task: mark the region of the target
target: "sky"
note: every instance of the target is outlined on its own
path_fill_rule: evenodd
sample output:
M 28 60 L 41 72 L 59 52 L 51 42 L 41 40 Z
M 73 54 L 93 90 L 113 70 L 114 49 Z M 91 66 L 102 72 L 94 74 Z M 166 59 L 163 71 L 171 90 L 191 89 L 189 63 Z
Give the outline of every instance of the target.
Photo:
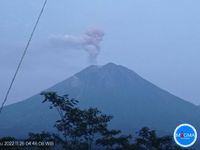
M 88 55 L 84 50 L 73 48 L 62 48 L 52 45 L 49 39 L 52 35 L 84 35 L 86 31 L 97 28 L 102 30 L 105 34 L 100 44 L 101 50 L 97 59 L 97 64 L 102 65 L 111 62 L 125 66 L 135 71 L 144 78 L 175 95 L 196 104 L 200 105 L 200 68 L 199 70 L 200 62 L 200 8 L 200 1 L 196 0 L 191 1 L 185 0 L 95 0 L 86 0 L 82 1 L 74 0 L 61 0 L 57 1 L 49 0 L 28 52 L 6 104 L 11 104 L 25 99 L 69 77 L 90 65 L 88 61 Z M 32 1 L 22 0 L 13 1 L 9 0 L 1 0 L 0 4 L 0 98 L 2 101 L 26 43 L 42 5 L 43 0 L 36 0 Z

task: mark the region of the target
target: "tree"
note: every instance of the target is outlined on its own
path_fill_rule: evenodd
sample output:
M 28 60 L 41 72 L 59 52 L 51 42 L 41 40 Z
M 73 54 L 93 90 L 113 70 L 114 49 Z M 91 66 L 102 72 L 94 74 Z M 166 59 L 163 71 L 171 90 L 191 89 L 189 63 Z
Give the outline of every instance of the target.
M 136 149 L 134 150 L 184 150 L 181 147 L 177 146 L 173 140 L 172 136 L 168 136 L 158 137 L 155 131 L 156 130 L 151 130 L 147 127 L 144 127 L 139 131 L 138 136 L 136 139 L 136 143 L 132 146 Z M 189 150 L 193 150 L 195 149 L 191 149 Z
M 97 146 L 98 144 L 103 146 L 104 147 L 108 150 L 123 150 L 129 147 L 130 146 L 129 141 L 130 138 L 131 140 L 131 136 L 130 135 L 126 136 L 125 135 L 121 135 L 120 136 L 121 132 L 120 130 L 107 130 L 103 133 L 103 137 L 97 140 L 96 142 Z
M 55 109 L 59 112 L 60 117 L 55 123 L 54 127 L 59 131 L 60 135 L 46 132 L 36 133 L 30 133 L 27 141 L 39 142 L 42 141 L 42 142 L 55 141 L 55 149 L 78 150 L 89 150 L 96 149 L 98 145 L 98 147 L 104 148 L 108 150 L 183 150 L 179 147 L 174 143 L 172 136 L 166 136 L 158 137 L 155 130 L 151 130 L 147 127 L 142 128 L 138 133 L 138 135 L 134 142 L 130 142 L 132 137 L 129 135 L 122 135 L 120 130 L 114 130 L 108 128 L 108 124 L 113 117 L 109 115 L 103 114 L 99 109 L 95 108 L 82 109 L 78 107 L 78 101 L 74 99 L 69 99 L 68 95 L 60 96 L 53 92 L 44 92 L 40 94 L 44 96 L 43 103 L 48 102 L 50 103 L 50 109 Z M 7 149 L 36 149 L 52 149 L 48 146 L 41 147 L 37 146 L 30 148 L 14 147 L 10 147 L 2 148 Z M 0 142 L 7 141 L 16 141 L 16 139 L 12 137 L 5 137 L 0 139 Z M 195 150 L 194 148 L 189 150 Z
M 94 143 L 95 137 L 96 139 L 95 135 L 102 135 L 107 129 L 108 123 L 112 118 L 112 116 L 108 116 L 104 114 L 103 114 L 96 108 L 90 108 L 88 109 L 83 111 L 83 123 L 85 126 L 85 130 L 84 138 L 87 142 L 89 146 L 89 149 L 91 150 Z
M 3 149 L 8 150 L 20 150 L 20 147 L 16 146 L 15 147 L 11 145 L 15 143 L 12 143 L 16 141 L 17 140 L 13 137 L 11 137 L 7 136 L 9 137 L 4 137 L 0 138 L 0 142 L 1 144 L 0 148 L 4 147 L 3 148 Z
M 109 131 L 108 126 L 108 124 L 112 118 L 113 117 L 105 114 L 104 114 L 99 110 L 97 108 L 81 109 L 77 106 L 78 102 L 77 100 L 73 99 L 69 99 L 67 95 L 63 96 L 59 96 L 54 92 L 43 92 L 42 94 L 45 98 L 43 102 L 51 102 L 50 109 L 56 108 L 56 109 L 60 115 L 60 119 L 56 121 L 55 126 L 59 132 L 63 135 L 64 139 L 60 138 L 61 143 L 62 143 L 64 148 L 69 150 L 72 149 L 74 150 L 87 149 L 91 150 L 93 145 L 94 145 L 98 142 L 99 145 L 107 146 L 102 142 L 108 140 L 107 143 L 112 140 L 116 143 L 114 144 L 122 147 L 128 143 L 128 138 L 130 138 L 129 136 L 109 137 L 108 136 L 116 135 L 114 131 L 114 130 Z M 121 131 L 117 131 L 119 135 Z
M 36 142 L 38 143 L 42 141 L 42 142 L 46 142 L 55 141 L 55 139 L 56 135 L 46 132 L 41 132 L 43 133 L 29 133 L 29 138 L 26 140 L 30 142 L 31 140 L 34 144 Z M 36 148 L 41 149 L 47 150 L 50 149 L 51 146 L 44 144 L 46 145 L 41 145 L 35 146 Z
M 44 141 L 49 140 L 53 138 L 57 144 L 58 149 L 62 146 L 62 149 L 71 150 L 89 150 L 96 149 L 97 146 L 100 146 L 108 150 L 182 150 L 180 147 L 176 146 L 171 136 L 158 137 L 155 130 L 151 130 L 147 127 L 142 128 L 138 133 L 138 137 L 135 139 L 135 143 L 130 143 L 131 135 L 122 135 L 120 130 L 114 130 L 108 128 L 108 124 L 113 117 L 109 115 L 104 114 L 96 108 L 82 109 L 78 107 L 78 101 L 74 99 L 69 99 L 68 95 L 60 96 L 53 92 L 44 92 L 40 94 L 44 96 L 44 102 L 50 102 L 50 109 L 56 109 L 60 115 L 60 119 L 56 121 L 54 126 L 61 134 L 61 136 L 55 134 L 43 132 L 38 134 L 29 134 L 29 139 L 40 140 Z
M 43 94 L 45 98 L 43 102 L 49 102 L 51 103 L 50 108 L 51 109 L 55 108 L 58 112 L 60 116 L 60 119 L 56 121 L 55 125 L 54 125 L 57 129 L 62 135 L 62 137 L 58 138 L 62 144 L 64 149 L 79 149 L 84 145 L 85 145 L 82 141 L 84 140 L 82 139 L 81 139 L 83 132 L 83 128 L 81 125 L 83 117 L 82 118 L 83 111 L 76 107 L 78 101 L 74 99 L 69 99 L 68 96 L 69 95 L 59 96 L 54 92 L 45 92 L 41 93 L 42 96 Z

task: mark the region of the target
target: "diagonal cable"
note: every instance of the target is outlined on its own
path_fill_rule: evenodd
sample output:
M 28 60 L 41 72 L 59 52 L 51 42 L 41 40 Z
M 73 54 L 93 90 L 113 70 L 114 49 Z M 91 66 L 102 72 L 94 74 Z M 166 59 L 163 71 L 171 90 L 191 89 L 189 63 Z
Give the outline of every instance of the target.
M 48 0 L 45 0 L 41 10 L 34 26 L 29 38 L 24 50 L 18 65 L 12 79 L 8 89 L 5 95 L 5 97 L 3 101 L 0 109 L 0 113 L 1 113 L 7 100 L 13 85 L 19 71 L 21 67 L 23 61 L 25 57 L 28 50 L 30 44 L 34 35 L 40 20 L 43 13 Z

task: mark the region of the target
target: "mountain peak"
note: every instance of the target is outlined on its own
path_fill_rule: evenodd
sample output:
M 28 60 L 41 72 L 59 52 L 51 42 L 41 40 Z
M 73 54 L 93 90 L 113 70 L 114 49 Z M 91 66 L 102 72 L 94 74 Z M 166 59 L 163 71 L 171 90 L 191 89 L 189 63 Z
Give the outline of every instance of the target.
M 198 127 L 200 123 L 198 119 L 200 114 L 199 108 L 163 90 L 144 79 L 131 70 L 123 66 L 112 63 L 109 63 L 102 66 L 93 65 L 88 67 L 82 71 L 50 88 L 46 91 L 54 91 L 61 95 L 68 95 L 80 101 L 79 106 L 85 108 L 92 107 L 96 107 L 106 113 L 114 116 L 114 119 L 111 125 L 126 132 L 137 130 L 144 126 L 152 127 L 160 131 L 166 131 L 170 133 L 176 125 L 182 122 L 187 122 L 193 124 Z M 52 132 L 53 128 L 50 125 L 56 121 L 59 117 L 56 110 L 50 110 L 48 104 L 45 105 L 41 103 L 43 99 L 40 95 L 36 95 L 22 102 L 6 107 L 1 117 L 0 126 L 0 135 L 23 137 L 30 132 L 39 132 L 44 130 Z
M 130 79 L 131 78 L 142 78 L 139 75 L 132 70 L 129 69 L 123 66 L 115 64 L 116 63 L 109 62 L 111 63 L 108 63 L 104 65 L 92 65 L 79 72 L 76 74 L 74 75 L 80 78 L 84 77 L 86 78 L 93 76 L 92 79 L 95 76 L 99 76 L 103 77 L 108 78 L 109 75 L 111 77 L 109 78 L 114 78 L 120 76 L 121 79 L 125 77 Z
M 99 68 L 114 68 L 120 66 L 114 63 L 110 62 L 104 65 L 91 65 L 86 68 L 86 70 L 90 69 Z
M 87 73 L 91 74 L 89 73 L 94 72 L 98 70 L 105 70 L 110 69 L 108 70 L 115 68 L 119 67 L 119 66 L 111 62 L 106 64 L 101 66 L 102 65 L 91 65 L 86 68 L 75 75 L 77 75 L 81 73 L 82 74 L 86 73 L 89 74 Z
M 106 64 L 102 67 L 116 67 L 119 66 L 111 62 Z

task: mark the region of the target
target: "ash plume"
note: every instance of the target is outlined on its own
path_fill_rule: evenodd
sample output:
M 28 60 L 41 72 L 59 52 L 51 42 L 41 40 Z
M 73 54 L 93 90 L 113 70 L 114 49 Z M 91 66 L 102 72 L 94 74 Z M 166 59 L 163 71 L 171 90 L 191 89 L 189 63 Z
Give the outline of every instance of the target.
M 67 34 L 63 35 L 51 35 L 49 39 L 49 40 L 54 46 L 59 47 L 66 49 L 75 49 L 84 50 L 88 53 L 89 63 L 92 64 L 96 64 L 97 62 L 97 58 L 100 52 L 101 48 L 100 43 L 103 41 L 104 33 L 102 30 L 98 29 L 91 29 L 80 35 L 71 35 Z

